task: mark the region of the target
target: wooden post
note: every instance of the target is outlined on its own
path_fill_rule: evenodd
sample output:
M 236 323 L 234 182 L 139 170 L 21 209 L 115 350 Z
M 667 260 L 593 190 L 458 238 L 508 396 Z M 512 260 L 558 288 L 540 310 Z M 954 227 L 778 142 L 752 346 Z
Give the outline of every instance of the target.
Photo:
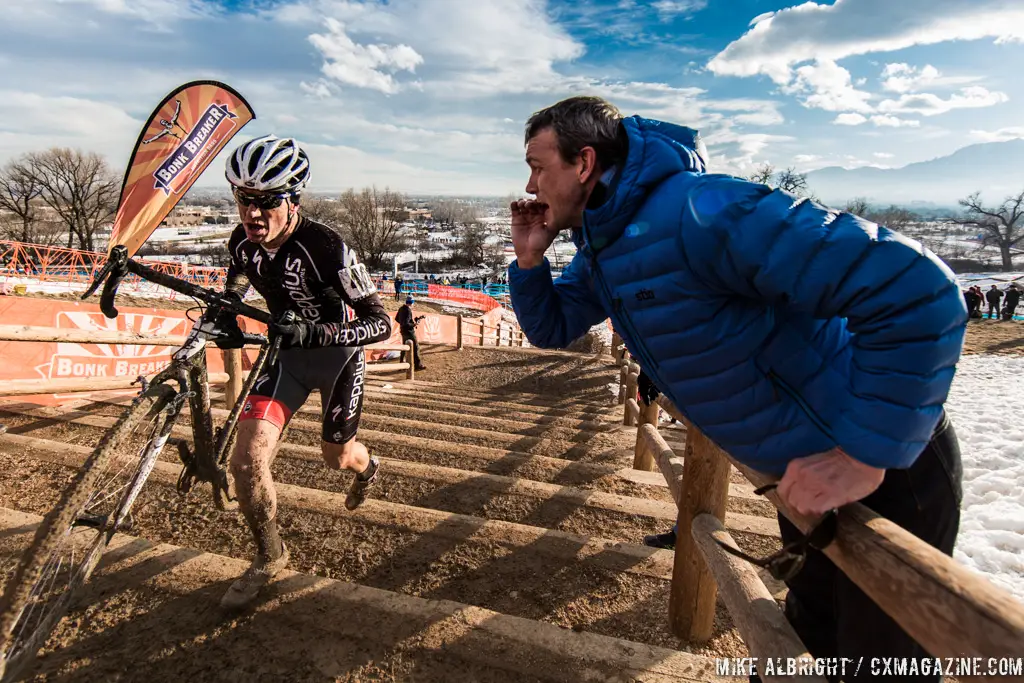
M 638 421 L 638 428 L 637 439 L 635 447 L 633 469 L 645 471 L 657 471 L 655 459 L 649 448 L 645 447 L 643 440 L 643 425 L 650 425 L 656 432 L 658 428 L 658 417 L 660 409 L 657 403 L 647 406 L 640 403 L 640 417 Z
M 229 349 L 222 351 L 223 364 L 229 378 L 225 389 L 225 397 L 226 409 L 231 410 L 234 406 L 236 401 L 241 392 L 243 386 L 242 349 Z
M 675 557 L 669 608 L 669 617 L 672 630 L 675 635 L 691 643 L 702 643 L 710 639 L 713 630 L 717 587 L 713 575 L 698 549 L 690 530 L 696 517 L 701 514 L 709 514 L 724 522 L 729 485 L 730 463 L 717 446 L 687 420 L 687 443 L 684 461 L 683 492 L 679 504 Z
M 503 335 L 503 324 L 500 320 L 497 324 L 496 339 L 496 346 L 500 348 L 501 344 Z
M 613 331 L 612 338 L 612 346 L 611 350 L 613 358 L 617 360 L 622 360 L 622 355 L 619 349 L 623 342 L 621 336 L 617 332 Z
M 457 349 L 460 350 L 463 348 L 463 318 L 461 313 L 457 315 Z
M 623 424 L 626 426 L 633 426 L 633 411 L 629 400 L 633 401 L 633 406 L 636 406 L 637 382 L 638 374 L 631 372 L 626 376 L 625 389 L 624 413 Z
M 415 380 L 415 365 L 414 346 L 411 340 L 406 343 L 406 345 L 408 352 L 408 360 L 409 360 L 407 372 L 407 380 Z
M 484 346 L 484 342 L 486 333 L 485 323 L 482 317 L 479 322 L 480 330 L 479 346 Z

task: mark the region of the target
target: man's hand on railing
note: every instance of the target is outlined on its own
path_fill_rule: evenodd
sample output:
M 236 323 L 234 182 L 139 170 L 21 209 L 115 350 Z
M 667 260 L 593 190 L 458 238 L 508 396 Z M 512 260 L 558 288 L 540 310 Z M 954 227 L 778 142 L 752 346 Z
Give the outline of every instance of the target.
M 850 457 L 837 447 L 827 452 L 792 460 L 788 465 L 783 477 L 779 482 L 777 491 L 782 500 L 799 513 L 812 516 L 819 515 L 867 497 L 880 486 L 884 478 L 886 470 L 869 466 Z

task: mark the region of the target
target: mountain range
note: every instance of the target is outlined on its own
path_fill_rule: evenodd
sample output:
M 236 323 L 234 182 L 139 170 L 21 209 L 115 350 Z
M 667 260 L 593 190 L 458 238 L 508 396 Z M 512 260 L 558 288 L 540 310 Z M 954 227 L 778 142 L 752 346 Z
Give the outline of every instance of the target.
M 907 206 L 915 204 L 936 204 L 942 206 L 956 206 L 957 200 L 977 191 L 981 191 L 983 200 L 989 203 L 1001 202 L 1006 196 L 1024 191 L 1024 138 L 1006 141 L 976 144 L 961 148 L 949 155 L 896 168 L 861 167 L 857 168 L 827 167 L 807 173 L 808 188 L 826 204 L 840 206 L 850 199 L 864 197 L 872 204 L 897 204 Z

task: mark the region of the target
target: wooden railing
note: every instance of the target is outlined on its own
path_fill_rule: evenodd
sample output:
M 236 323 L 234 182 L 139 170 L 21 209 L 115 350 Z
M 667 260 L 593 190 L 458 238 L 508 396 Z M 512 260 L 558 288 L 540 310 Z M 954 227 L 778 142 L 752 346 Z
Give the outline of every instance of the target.
M 719 592 L 751 654 L 760 661 L 781 658 L 810 660 L 810 656 L 752 565 L 722 550 L 716 540 L 737 547 L 724 525 L 732 467 L 742 473 L 755 487 L 775 480 L 736 461 L 693 426 L 671 402 L 662 395 L 652 407 L 637 400 L 636 382 L 641 368 L 632 361 L 617 334 L 613 337 L 612 354 L 620 364 L 620 404 L 624 405 L 623 425 L 637 425 L 634 469 L 662 472 L 679 510 L 668 620 L 675 635 L 693 644 L 708 640 L 713 633 L 715 605 Z M 942 660 L 972 658 L 1013 663 L 1024 657 L 1024 606 L 1008 592 L 858 502 L 839 510 L 837 539 L 824 550 L 825 555 L 929 653 Z M 685 453 L 675 454 L 658 430 L 658 413 L 662 410 L 687 427 Z M 809 531 L 815 521 L 788 508 L 772 490 L 765 496 L 803 532 Z M 985 676 L 986 681 L 1021 680 L 1020 672 Z M 764 680 L 825 680 L 811 676 L 769 676 L 762 673 Z M 982 677 L 961 675 L 956 678 L 965 680 Z
M 494 346 L 523 347 L 528 345 L 522 329 L 515 325 L 499 322 L 497 326 L 487 325 L 483 319 L 473 320 L 465 320 L 460 313 L 457 317 L 457 348 L 461 350 L 466 345 L 465 338 L 470 338 L 477 341 L 471 345 L 478 346 L 484 346 L 486 341 L 491 340 Z M 495 334 L 488 334 L 489 330 Z
M 104 331 L 12 325 L 0 325 L 0 341 L 100 344 L 119 344 L 181 347 L 187 339 L 183 336 L 148 336 L 119 331 Z M 73 379 L 0 380 L 0 397 L 17 395 L 62 394 L 84 391 L 106 391 L 132 388 L 136 376 Z M 208 376 L 209 384 L 226 384 L 229 409 L 240 392 L 246 374 L 243 369 L 241 349 L 222 351 L 226 373 L 211 372 Z M 390 344 L 384 343 L 365 345 L 364 350 L 407 351 L 408 362 L 387 362 L 367 363 L 367 372 L 389 372 L 405 370 L 407 380 L 415 379 L 412 342 L 405 344 Z M 217 347 L 211 342 L 206 347 L 212 349 Z

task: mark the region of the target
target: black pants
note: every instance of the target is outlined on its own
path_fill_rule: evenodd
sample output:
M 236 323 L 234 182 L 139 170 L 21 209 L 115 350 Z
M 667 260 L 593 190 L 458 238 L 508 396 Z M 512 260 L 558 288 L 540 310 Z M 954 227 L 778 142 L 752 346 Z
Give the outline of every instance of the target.
M 413 344 L 414 366 L 418 368 L 422 367 L 422 362 L 420 356 L 420 351 L 417 337 L 414 330 L 412 331 L 408 331 L 402 330 L 401 333 L 403 343 L 411 341 Z M 401 362 L 406 362 L 406 358 L 409 352 L 403 351 L 402 354 Z
M 855 660 L 864 657 L 859 677 L 853 678 L 853 671 L 847 668 L 845 680 L 872 680 L 870 657 L 921 658 L 930 656 L 821 552 L 810 548 L 803 570 L 788 583 L 785 614 L 812 656 L 820 658 L 846 657 Z M 962 493 L 962 466 L 959 445 L 953 426 L 944 414 L 930 443 L 911 467 L 904 470 L 888 469 L 881 487 L 860 502 L 948 555 L 952 554 L 959 528 Z M 801 532 L 780 513 L 779 519 L 783 543 L 800 538 Z M 939 681 L 939 676 L 900 677 L 904 681 Z
M 989 319 L 999 317 L 999 305 L 998 301 L 994 302 L 989 301 L 988 313 Z
M 1017 305 L 1016 304 L 1011 307 L 1008 305 L 1004 307 L 1003 316 L 1005 320 L 1012 320 L 1014 316 Z

